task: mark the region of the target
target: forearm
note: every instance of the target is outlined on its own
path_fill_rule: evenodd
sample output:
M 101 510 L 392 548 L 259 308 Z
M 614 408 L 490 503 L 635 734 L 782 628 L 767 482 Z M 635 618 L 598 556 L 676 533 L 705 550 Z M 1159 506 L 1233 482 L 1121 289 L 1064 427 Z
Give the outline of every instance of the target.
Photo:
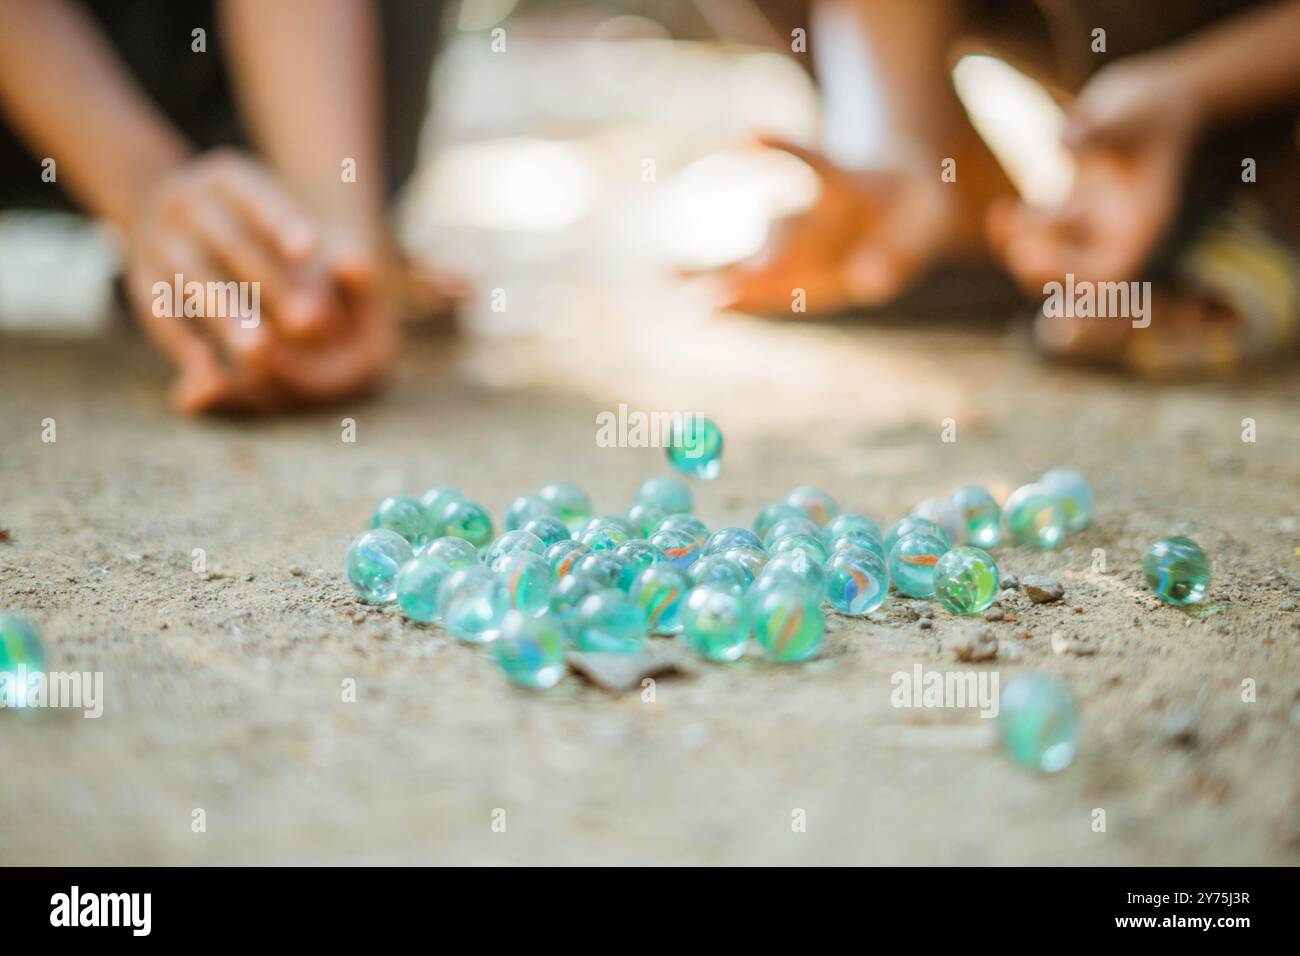
M 364 243 L 382 243 L 384 232 L 385 171 L 380 143 L 379 15 L 370 0 L 225 0 L 222 8 L 235 89 L 254 140 L 285 183 L 322 222 Z M 343 162 L 355 160 L 355 182 L 344 181 Z
M 1187 92 L 1196 101 L 1203 122 L 1212 124 L 1264 111 L 1300 97 L 1300 2 L 1287 0 L 1235 16 L 1157 54 L 1180 78 Z
M 157 179 L 186 157 L 189 150 L 183 138 L 151 104 L 85 12 L 65 0 L 0 0 L 0 106 L 35 154 L 56 160 L 57 181 L 93 213 L 127 229 L 144 194 Z

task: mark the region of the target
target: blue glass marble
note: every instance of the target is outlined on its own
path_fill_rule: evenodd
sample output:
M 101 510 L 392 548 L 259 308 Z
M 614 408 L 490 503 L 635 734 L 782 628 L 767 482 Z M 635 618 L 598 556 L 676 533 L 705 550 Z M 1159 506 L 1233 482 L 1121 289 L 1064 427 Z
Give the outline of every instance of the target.
M 375 604 L 390 603 L 396 599 L 396 578 L 400 569 L 414 555 L 409 542 L 398 533 L 385 529 L 372 529 L 357 536 L 352 542 L 346 554 L 345 565 L 347 576 L 354 589 L 364 602 Z
M 769 527 L 763 539 L 764 546 L 769 548 L 774 541 L 789 534 L 801 534 L 821 538 L 821 526 L 805 514 L 783 516 Z
M 1054 549 L 1060 546 L 1064 538 L 1067 520 L 1065 510 L 1055 496 L 1043 484 L 1033 483 L 1016 488 L 1006 500 L 1003 509 L 1004 522 L 1012 540 L 1016 545 L 1042 549 Z
M 749 631 L 749 619 L 747 605 L 741 593 L 724 588 L 697 586 L 689 592 L 681 612 L 683 639 L 693 653 L 706 660 L 719 663 L 735 661 L 743 654 Z
M 505 522 L 505 527 L 507 531 L 520 529 L 531 520 L 543 517 L 555 517 L 550 504 L 537 495 L 520 495 L 513 499 L 507 507 Z
M 592 503 L 587 493 L 577 486 L 569 483 L 552 483 L 541 488 L 537 495 L 551 508 L 551 514 L 560 519 L 574 532 L 592 516 Z
M 599 584 L 588 576 L 577 573 L 571 573 L 555 581 L 551 594 L 550 608 L 559 618 L 568 624 L 576 613 L 577 606 L 589 595 L 601 589 Z
M 884 542 L 884 547 L 886 558 L 900 538 L 916 533 L 922 533 L 937 537 L 949 547 L 953 546 L 952 541 L 946 530 L 940 525 L 929 519 L 914 515 L 909 515 L 894 523 L 890 528 Z
M 722 553 L 735 546 L 742 545 L 762 549 L 762 543 L 758 536 L 748 529 L 736 527 L 727 527 L 719 530 L 710 535 L 704 546 L 704 554 L 709 555 Z
M 616 519 L 610 516 L 600 516 L 589 520 L 578 536 L 578 540 L 593 551 L 614 550 L 627 541 L 638 537 L 636 532 L 629 532 L 625 519 Z
M 756 516 L 751 529 L 761 540 L 765 540 L 767 533 L 776 522 L 787 517 L 808 517 L 800 508 L 781 502 L 765 506 Z
M 655 532 L 649 539 L 650 543 L 659 549 L 669 562 L 685 569 L 690 567 L 701 554 L 701 545 L 685 531 L 666 529 Z
M 586 596 L 577 607 L 572 626 L 578 648 L 583 651 L 632 654 L 642 650 L 647 636 L 647 618 L 640 605 L 621 591 L 614 589 L 601 589 Z
M 693 509 L 693 494 L 684 482 L 672 477 L 656 476 L 648 479 L 641 485 L 636 497 L 637 503 L 656 507 L 668 514 L 679 513 L 690 513 Z
M 561 541 L 571 540 L 571 533 L 565 523 L 553 516 L 544 516 L 530 520 L 523 525 L 522 530 L 536 535 L 548 549 L 555 544 Z
M 1184 536 L 1170 536 L 1158 540 L 1152 545 L 1143 561 L 1144 575 L 1148 586 L 1162 601 L 1177 606 L 1193 605 L 1204 600 L 1211 577 L 1211 561 L 1196 542 Z
M 441 611 L 443 625 L 457 638 L 468 643 L 488 643 L 494 640 L 506 612 L 511 609 L 511 596 L 502 579 L 482 566 L 458 569 L 444 580 L 439 589 L 437 601 Z
M 721 554 L 742 569 L 746 574 L 751 584 L 763 570 L 769 558 L 767 552 L 760 547 L 744 544 L 739 544 L 729 548 Z
M 535 552 L 524 550 L 506 555 L 494 568 L 506 587 L 513 608 L 527 614 L 534 614 L 548 608 L 554 583 L 553 573 L 545 558 Z
M 690 514 L 673 514 L 664 518 L 655 530 L 676 530 L 686 532 L 695 542 L 702 551 L 709 538 L 709 530 L 703 521 Z
M 823 541 L 833 550 L 833 542 L 848 532 L 861 532 L 883 540 L 882 533 L 877 523 L 869 517 L 856 513 L 842 513 L 833 518 L 826 524 L 821 533 Z
M 823 565 L 805 552 L 795 552 L 788 555 L 773 557 L 766 564 L 762 572 L 751 585 L 751 590 L 760 592 L 784 581 L 791 582 L 801 587 L 819 604 L 825 599 L 827 579 Z
M 1038 481 L 1058 500 L 1065 512 L 1067 532 L 1076 532 L 1084 530 L 1091 524 L 1094 504 L 1093 492 L 1089 483 L 1082 474 L 1075 470 L 1063 467 L 1056 467 L 1045 473 Z
M 668 460 L 674 468 L 699 479 L 711 480 L 717 477 L 720 471 L 724 443 L 721 431 L 712 420 L 697 415 L 674 417 L 666 450 Z
M 635 579 L 637 572 L 630 559 L 622 556 L 616 551 L 596 551 L 582 558 L 573 573 L 585 576 L 597 583 L 602 588 L 610 588 L 627 591 Z
M 811 485 L 802 485 L 790 490 L 785 499 L 786 503 L 800 509 L 811 517 L 819 527 L 825 525 L 839 514 L 839 506 L 833 497 L 826 492 Z
M 436 539 L 419 551 L 421 555 L 438 558 L 446 562 L 454 568 L 480 565 L 480 557 L 476 548 L 466 540 L 455 537 L 445 536 Z
M 396 532 L 408 541 L 414 547 L 422 547 L 437 537 L 435 519 L 419 501 L 411 496 L 388 496 L 378 503 L 372 514 L 370 528 L 382 528 Z
M 826 561 L 829 555 L 819 536 L 812 534 L 792 533 L 781 536 L 770 543 L 767 549 L 770 558 L 792 555 L 796 553 L 805 553 L 813 563 L 820 565 Z
M 1040 673 L 1015 678 L 1002 688 L 997 719 L 1000 740 L 1004 750 L 1015 762 L 1033 772 L 1054 773 L 1064 770 L 1073 761 L 1077 748 L 1080 722 L 1072 694 L 1064 683 L 1049 675 Z
M 967 615 L 981 613 L 989 608 L 997 596 L 1000 584 L 999 569 L 991 556 L 979 548 L 964 546 L 951 549 L 942 556 L 934 568 L 932 580 L 935 596 L 952 614 Z
M 889 584 L 888 573 L 884 561 L 872 551 L 850 547 L 835 551 L 825 564 L 827 602 L 836 610 L 845 615 L 866 615 L 879 608 L 885 602 Z
M 571 539 L 564 541 L 560 541 L 551 546 L 546 553 L 546 559 L 557 579 L 565 577 L 571 573 L 583 556 L 592 553 L 590 548 L 580 542 Z
M 444 486 L 436 486 L 429 489 L 420 497 L 420 501 L 437 524 L 440 516 L 452 502 L 464 500 L 464 496 L 456 489 Z M 438 534 L 442 533 L 439 526 Z
M 456 569 L 440 558 L 419 554 L 403 564 L 395 580 L 395 593 L 398 606 L 407 618 L 422 623 L 436 622 L 441 616 L 437 600 L 441 584 Z
M 493 525 L 490 513 L 481 505 L 475 502 L 466 500 L 450 503 L 439 516 L 440 527 L 443 535 L 462 538 L 477 548 L 481 548 L 493 539 Z
M 673 635 L 681 632 L 680 610 L 684 597 L 693 585 L 687 572 L 671 563 L 663 562 L 651 566 L 639 575 L 630 592 L 633 600 L 642 608 L 649 632 L 658 635 Z
M 934 569 L 939 560 L 951 547 L 947 542 L 933 535 L 917 532 L 901 538 L 890 551 L 887 564 L 891 583 L 903 594 L 916 598 L 931 598 L 934 594 Z
M 824 635 L 824 618 L 817 600 L 805 589 L 790 581 L 781 581 L 760 591 L 751 591 L 747 599 L 748 611 L 756 640 L 770 659 L 779 662 L 799 662 L 813 657 L 819 651 Z
M 953 545 L 964 542 L 965 522 L 960 511 L 949 497 L 931 497 L 919 502 L 912 511 L 912 515 L 932 521 L 944 529 Z
M 707 555 L 702 557 L 693 564 L 689 571 L 693 583 L 696 587 L 707 586 L 742 594 L 747 590 L 751 577 L 741 566 L 722 555 Z
M 647 537 L 657 529 L 661 521 L 670 514 L 655 504 L 635 503 L 628 509 L 627 518 L 637 530 L 638 534 L 643 537 Z
M 985 487 L 973 485 L 963 485 L 954 490 L 951 500 L 954 506 L 961 514 L 965 529 L 965 541 L 982 549 L 998 547 L 1001 542 L 1001 509 L 996 500 Z
M 483 554 L 483 564 L 490 570 L 498 572 L 503 561 L 514 554 L 525 551 L 541 556 L 545 554 L 546 548 L 541 539 L 530 532 L 519 530 L 505 532 L 496 538 Z
M 633 539 L 621 545 L 616 549 L 615 553 L 629 562 L 634 572 L 634 577 L 656 562 L 667 560 L 662 552 L 647 540 L 641 539 Z
M 37 630 L 33 624 L 22 616 L 11 612 L 0 612 L 0 708 L 23 709 L 33 702 L 28 697 L 33 676 L 44 673 L 46 668 L 46 652 Z
M 516 684 L 529 689 L 543 690 L 556 686 L 566 673 L 566 638 L 563 623 L 552 615 L 527 615 L 517 611 L 510 611 L 503 620 L 498 638 L 493 642 L 493 654 L 498 664 L 509 679 Z
M 875 554 L 884 562 L 887 557 L 881 538 L 866 531 L 849 529 L 843 532 L 829 541 L 829 550 L 833 556 L 834 552 L 848 548 L 867 550 Z

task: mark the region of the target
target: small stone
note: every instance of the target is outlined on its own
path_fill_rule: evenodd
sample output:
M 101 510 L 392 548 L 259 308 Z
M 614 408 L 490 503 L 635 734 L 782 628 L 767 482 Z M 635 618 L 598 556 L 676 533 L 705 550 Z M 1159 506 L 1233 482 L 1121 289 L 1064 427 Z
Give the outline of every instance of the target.
M 998 602 L 1013 602 L 1017 597 L 1016 591 L 1009 589 L 1003 589 L 998 596 Z
M 1172 744 L 1185 747 L 1193 747 L 1197 739 L 1196 714 L 1193 709 L 1189 708 L 1174 714 L 1166 720 L 1162 728 L 1162 735 L 1165 741 Z
M 1022 588 L 1033 602 L 1037 604 L 1049 603 L 1061 600 L 1066 592 L 1060 582 L 1053 578 L 1040 576 L 1028 576 L 1023 581 Z
M 567 656 L 568 663 L 575 672 L 597 686 L 613 692 L 623 692 L 640 687 L 643 679 L 666 673 L 690 673 L 690 669 L 675 657 L 657 652 L 642 652 L 631 654 L 607 652 L 590 652 L 570 651 Z
M 985 621 L 994 622 L 1005 620 L 1005 613 L 1002 609 L 994 607 L 988 610 L 983 616 Z
M 924 630 L 929 630 L 933 628 L 933 621 L 930 619 L 921 619 L 918 624 L 919 629 Z
M 1013 574 L 1008 574 L 1001 577 L 1002 586 L 1006 589 L 1018 589 L 1021 585 L 1017 576 Z
M 303 568 L 299 566 L 294 566 L 289 569 L 291 576 L 298 577 L 303 577 L 305 572 Z
M 1078 656 L 1090 656 L 1097 653 L 1096 645 L 1090 638 L 1077 634 L 1057 631 L 1051 636 L 1051 644 L 1054 652 L 1058 655 L 1072 654 Z
M 972 626 L 963 629 L 947 641 L 946 647 L 959 662 L 976 662 L 993 659 L 997 656 L 999 644 L 992 630 L 986 627 Z
M 916 603 L 913 606 L 919 618 L 929 618 L 933 617 L 933 607 L 928 603 Z
M 1282 611 L 1293 611 L 1296 606 L 1296 602 L 1291 600 L 1284 600 L 1278 605 L 1278 609 Z
M 242 579 L 246 582 L 251 582 L 255 580 L 255 574 L 252 572 L 246 572 Z

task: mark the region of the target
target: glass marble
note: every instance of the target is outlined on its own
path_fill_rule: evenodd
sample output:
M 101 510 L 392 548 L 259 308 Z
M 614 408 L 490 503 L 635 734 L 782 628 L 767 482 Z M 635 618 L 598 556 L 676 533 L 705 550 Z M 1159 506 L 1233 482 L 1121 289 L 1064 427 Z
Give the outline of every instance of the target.
M 1060 503 L 1065 512 L 1067 532 L 1077 532 L 1085 529 L 1091 524 L 1093 513 L 1093 493 L 1089 483 L 1082 474 L 1075 470 L 1063 467 L 1056 467 L 1045 473 L 1039 480 Z
M 600 516 L 589 520 L 580 533 L 577 539 L 593 551 L 614 550 L 621 545 L 637 536 L 636 532 L 629 532 L 624 519 L 617 519 L 607 516 Z
M 616 549 L 615 553 L 629 562 L 634 571 L 634 577 L 656 562 L 666 560 L 662 552 L 647 540 L 641 539 L 633 539 L 621 545 Z
M 472 501 L 467 500 L 449 503 L 439 517 L 441 531 L 446 536 L 458 537 L 467 541 L 475 547 L 480 548 L 489 543 L 493 537 L 493 523 L 490 513 L 482 505 Z
M 637 572 L 630 559 L 622 556 L 615 551 L 598 551 L 587 555 L 581 559 L 573 573 L 588 577 L 602 588 L 609 588 L 627 591 L 635 579 Z
M 527 614 L 537 614 L 548 607 L 554 583 L 554 575 L 546 559 L 536 552 L 524 550 L 508 554 L 494 569 L 505 585 L 513 608 Z
M 946 530 L 940 525 L 929 519 L 914 515 L 909 515 L 894 523 L 890 528 L 884 540 L 884 548 L 886 559 L 899 539 L 913 533 L 925 533 L 938 538 L 951 547 L 951 539 Z
M 709 538 L 709 530 L 703 521 L 690 514 L 673 514 L 664 518 L 655 530 L 676 530 L 685 532 L 694 540 L 702 551 Z
M 824 618 L 818 602 L 807 590 L 790 581 L 781 581 L 772 586 L 750 594 L 747 598 L 747 606 L 756 639 L 770 659 L 780 662 L 796 662 L 809 659 L 819 651 L 824 635 Z
M 649 539 L 650 543 L 659 549 L 664 555 L 667 561 L 685 569 L 690 567 L 701 554 L 701 545 L 685 531 L 670 529 L 656 531 Z
M 541 556 L 545 554 L 546 548 L 541 539 L 530 532 L 520 530 L 508 531 L 497 537 L 485 551 L 483 557 L 483 564 L 494 572 L 500 571 L 500 564 L 507 558 L 519 552 L 526 551 Z
M 810 485 L 801 485 L 791 490 L 784 499 L 786 503 L 800 509 L 812 518 L 819 527 L 825 525 L 839 514 L 839 505 L 829 493 Z
M 762 591 L 768 589 L 784 580 L 792 582 L 801 587 L 819 604 L 824 600 L 826 594 L 827 576 L 822 564 L 803 551 L 775 557 L 769 560 L 761 573 L 753 583 L 751 590 Z
M 849 532 L 860 532 L 882 539 L 882 533 L 877 523 L 867 516 L 856 513 L 841 513 L 826 523 L 821 533 L 824 542 L 830 547 L 834 540 Z
M 954 490 L 951 497 L 952 503 L 961 514 L 964 524 L 964 540 L 970 544 L 982 548 L 998 547 L 1001 542 L 1001 509 L 996 500 L 985 487 L 974 485 L 963 485 Z
M 1060 546 L 1065 534 L 1066 524 L 1066 514 L 1062 505 L 1043 484 L 1033 483 L 1016 488 L 1006 499 L 1003 509 L 1003 517 L 1006 528 L 1014 544 L 1040 549 L 1054 549 Z
M 749 633 L 749 621 L 747 605 L 742 595 L 736 591 L 709 586 L 697 586 L 690 591 L 681 612 L 682 632 L 684 641 L 694 654 L 706 660 L 714 662 L 731 662 L 742 656 Z
M 795 507 L 784 502 L 766 505 L 756 516 L 752 526 L 754 533 L 763 541 L 766 537 L 767 533 L 774 524 L 783 518 L 792 517 L 807 517 L 806 513 Z
M 1080 722 L 1072 694 L 1063 682 L 1047 674 L 1031 674 L 1010 680 L 1001 690 L 997 722 L 1000 741 L 1007 754 L 1017 763 L 1035 772 L 1055 773 L 1065 769 L 1072 761 L 1076 753 Z
M 600 589 L 586 596 L 577 607 L 572 624 L 578 649 L 586 651 L 631 654 L 642 650 L 647 636 L 647 617 L 641 605 L 617 589 Z
M 45 672 L 46 658 L 44 646 L 35 627 L 26 618 L 11 612 L 0 612 L 0 703 L 4 708 L 15 709 L 26 707 L 29 702 L 27 697 L 31 675 Z
M 883 563 L 887 558 L 883 542 L 880 537 L 861 530 L 850 529 L 843 532 L 837 537 L 830 540 L 828 546 L 833 557 L 834 552 L 848 548 L 867 550 L 877 555 Z
M 404 538 L 415 548 L 424 546 L 438 536 L 436 519 L 419 500 L 411 496 L 388 496 L 377 504 L 372 514 L 370 525 L 371 529 L 383 528 L 396 532 Z
M 768 554 L 772 557 L 778 557 L 801 552 L 807 554 L 810 560 L 819 565 L 824 563 L 828 557 L 828 552 L 820 537 L 814 534 L 792 533 L 782 536 L 772 541 L 767 548 Z
M 550 515 L 535 518 L 525 523 L 521 530 L 534 534 L 549 548 L 560 541 L 571 540 L 571 533 L 563 521 Z
M 591 553 L 591 549 L 578 541 L 570 539 L 557 542 L 548 549 L 545 556 L 557 580 L 569 575 L 582 557 Z
M 631 590 L 631 597 L 642 609 L 650 633 L 658 635 L 673 635 L 681 632 L 680 610 L 683 600 L 692 585 L 689 575 L 682 569 L 668 562 L 660 562 L 640 573 Z
M 670 514 L 658 505 L 638 502 L 632 505 L 627 512 L 627 518 L 637 530 L 638 534 L 646 538 L 657 529 L 661 521 Z
M 987 552 L 972 546 L 959 546 L 946 552 L 934 566 L 932 580 L 934 594 L 952 614 L 969 615 L 981 613 L 991 606 L 999 591 L 1000 575 L 996 562 Z
M 549 505 L 552 515 L 564 522 L 571 530 L 575 530 L 583 525 L 592 515 L 592 505 L 590 497 L 578 486 L 567 483 L 550 483 L 538 490 L 538 497 Z
M 445 536 L 436 539 L 419 551 L 421 555 L 438 558 L 445 561 L 454 568 L 477 565 L 481 563 L 479 554 L 476 548 L 466 540 L 455 537 Z
M 401 566 L 395 581 L 395 592 L 397 604 L 406 617 L 417 622 L 428 623 L 437 621 L 441 616 L 437 600 L 441 584 L 455 569 L 443 559 L 425 554 L 418 554 Z
M 549 503 L 537 495 L 520 495 L 513 499 L 507 507 L 505 519 L 505 527 L 507 531 L 520 529 L 531 520 L 542 517 L 553 517 L 554 513 Z
M 779 538 L 789 534 L 803 534 L 821 538 L 821 526 L 806 515 L 802 514 L 796 515 L 789 515 L 781 518 L 770 526 L 763 538 L 764 547 L 770 547 L 772 543 Z
M 354 589 L 364 602 L 375 604 L 389 603 L 396 600 L 396 577 L 402 566 L 413 557 L 413 552 L 409 542 L 397 532 L 381 528 L 363 532 L 353 540 L 346 554 L 345 565 L 347 576 Z
M 720 472 L 724 444 L 721 430 L 712 420 L 695 415 L 675 417 L 670 430 L 669 440 L 665 450 L 670 464 L 679 471 L 704 480 L 713 480 Z
M 585 597 L 600 589 L 600 585 L 590 577 L 576 573 L 571 573 L 555 581 L 550 600 L 550 608 L 559 618 L 567 623 L 571 621 L 576 612 L 577 607 Z
M 508 590 L 501 578 L 483 567 L 471 567 L 456 570 L 444 580 L 439 589 L 437 601 L 441 611 L 443 624 L 456 638 L 469 643 L 488 643 L 495 639 L 504 616 L 511 608 L 511 598 Z
M 723 555 L 706 555 L 695 562 L 689 571 L 693 583 L 696 587 L 707 586 L 742 594 L 746 591 L 751 579 L 747 571 Z
M 529 615 L 510 610 L 504 617 L 497 640 L 493 642 L 493 654 L 500 668 L 513 683 L 531 689 L 544 690 L 555 686 L 566 674 L 566 638 L 563 623 L 551 614 Z
M 748 529 L 736 527 L 730 527 L 721 529 L 711 534 L 704 546 L 704 555 L 720 554 L 735 546 L 742 545 L 761 549 L 762 543 L 758 536 Z
M 760 547 L 746 544 L 733 545 L 721 554 L 741 568 L 746 574 L 750 583 L 762 572 L 769 558 L 767 552 Z
M 1147 585 L 1160 599 L 1172 605 L 1185 606 L 1204 601 L 1212 570 L 1210 559 L 1195 541 L 1183 536 L 1170 536 L 1158 540 L 1150 547 L 1143 561 L 1143 569 Z
M 964 542 L 965 522 L 960 511 L 949 497 L 933 497 L 922 500 L 912 509 L 912 515 L 932 521 L 944 529 L 953 545 Z
M 636 497 L 637 503 L 656 507 L 668 514 L 679 513 L 690 513 L 693 509 L 693 494 L 685 483 L 675 477 L 656 476 L 648 479 L 640 486 Z
M 462 493 L 456 489 L 444 486 L 436 486 L 429 489 L 420 497 L 420 501 L 437 523 L 439 517 L 451 502 L 464 500 Z
M 885 562 L 874 552 L 859 548 L 847 547 L 835 551 L 825 564 L 826 580 L 826 599 L 833 608 L 843 614 L 857 616 L 869 614 L 883 604 L 887 596 L 889 582 Z
M 939 560 L 951 547 L 948 543 L 934 535 L 918 532 L 902 537 L 890 551 L 887 564 L 891 583 L 903 594 L 916 598 L 931 598 L 934 594 L 934 570 Z

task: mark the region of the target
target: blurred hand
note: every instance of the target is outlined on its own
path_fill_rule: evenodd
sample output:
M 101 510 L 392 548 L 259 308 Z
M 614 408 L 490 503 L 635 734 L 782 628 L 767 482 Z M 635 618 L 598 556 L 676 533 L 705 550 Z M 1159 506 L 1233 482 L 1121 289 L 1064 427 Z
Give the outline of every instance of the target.
M 959 229 L 960 210 L 952 184 L 941 183 L 937 167 L 922 163 L 913 168 L 884 171 L 852 172 L 837 167 L 822 155 L 781 140 L 763 139 L 765 145 L 786 151 L 809 164 L 821 178 L 821 191 L 813 207 L 779 227 L 768 248 L 754 258 L 723 270 L 725 305 L 739 310 L 772 315 L 791 312 L 793 289 L 805 289 L 809 313 L 830 313 L 847 307 L 881 305 L 904 291 L 930 264 L 953 246 Z
M 261 411 L 341 397 L 372 384 L 390 365 L 396 342 L 395 322 L 381 290 L 381 271 L 377 254 L 322 241 L 314 226 L 266 171 L 249 159 L 229 151 L 217 151 L 194 159 L 160 181 L 148 195 L 127 236 L 127 290 L 135 311 L 147 334 L 180 371 L 172 396 L 177 407 L 189 413 L 218 408 Z M 248 328 L 238 315 L 192 317 L 156 314 L 154 284 L 162 281 L 170 287 L 179 273 L 182 282 L 259 282 L 261 313 L 257 324 Z

